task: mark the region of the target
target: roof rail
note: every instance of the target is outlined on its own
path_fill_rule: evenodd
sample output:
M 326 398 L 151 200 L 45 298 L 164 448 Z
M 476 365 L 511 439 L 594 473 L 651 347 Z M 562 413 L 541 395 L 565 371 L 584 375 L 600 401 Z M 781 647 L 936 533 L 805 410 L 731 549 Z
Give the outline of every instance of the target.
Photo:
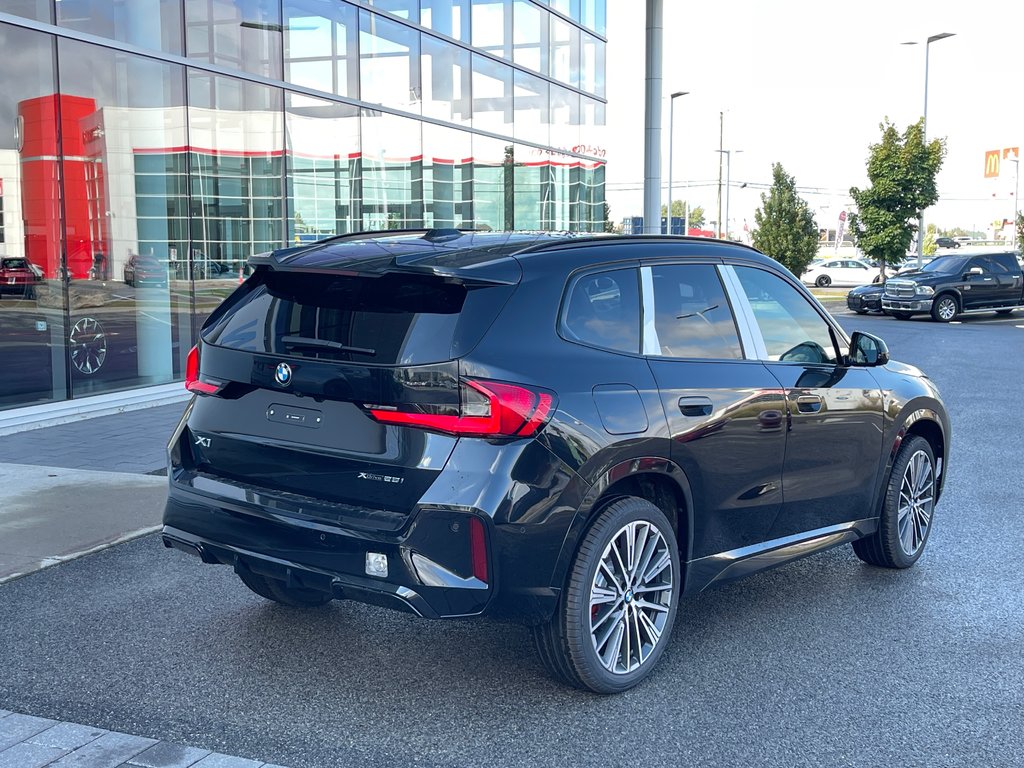
M 710 244 L 715 247 L 736 246 L 761 254 L 761 252 L 749 245 L 737 241 L 713 239 L 699 236 L 669 235 L 659 234 L 617 235 L 597 234 L 533 243 L 516 252 L 516 255 L 546 250 L 565 249 L 589 246 L 602 243 L 621 243 L 625 241 L 641 242 L 645 241 L 662 242 L 684 242 L 704 244 Z

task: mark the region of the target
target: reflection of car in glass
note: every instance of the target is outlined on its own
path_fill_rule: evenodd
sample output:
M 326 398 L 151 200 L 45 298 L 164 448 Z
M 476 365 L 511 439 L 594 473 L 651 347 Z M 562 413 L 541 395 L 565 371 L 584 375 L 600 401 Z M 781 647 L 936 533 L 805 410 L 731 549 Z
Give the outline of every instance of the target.
M 866 262 L 854 259 L 831 259 L 816 264 L 812 263 L 801 277 L 803 283 L 820 287 L 827 287 L 831 285 L 842 286 L 852 286 L 881 281 L 877 269 Z
M 948 237 L 935 237 L 935 245 L 939 248 L 956 249 L 960 247 L 961 243 L 956 239 Z
M 13 294 L 31 298 L 33 294 L 35 284 L 39 279 L 40 272 L 24 257 L 0 257 L 0 297 L 4 294 Z
M 170 442 L 170 491 L 164 515 L 163 542 L 214 564 L 227 564 L 260 596 L 286 605 L 316 607 L 338 598 L 362 601 L 436 618 L 491 615 L 527 624 L 548 671 L 568 684 L 604 693 L 624 691 L 645 678 L 666 648 L 683 596 L 846 542 L 868 564 L 909 568 L 923 552 L 948 465 L 949 422 L 935 386 L 916 369 L 889 360 L 884 342 L 866 334 L 845 332 L 785 269 L 749 247 L 668 237 L 595 238 L 434 230 L 345 236 L 315 246 L 253 257 L 254 274 L 210 315 L 188 360 L 185 386 L 195 394 Z
M 165 264 L 152 254 L 132 254 L 124 266 L 124 283 L 129 286 L 152 285 L 158 285 L 162 286 L 167 284 L 168 274 Z

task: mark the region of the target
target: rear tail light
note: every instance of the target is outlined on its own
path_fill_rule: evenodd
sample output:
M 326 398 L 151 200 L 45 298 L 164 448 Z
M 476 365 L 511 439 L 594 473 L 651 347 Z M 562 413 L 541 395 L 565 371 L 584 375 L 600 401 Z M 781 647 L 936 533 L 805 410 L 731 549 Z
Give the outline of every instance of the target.
M 555 397 L 551 392 L 521 385 L 482 380 L 463 379 L 460 383 L 460 404 L 457 409 L 445 406 L 413 405 L 404 410 L 368 405 L 369 414 L 380 423 L 419 427 L 459 436 L 526 437 L 534 435 L 546 424 L 554 411 Z
M 207 395 L 217 394 L 223 387 L 223 383 L 217 383 L 200 380 L 199 351 L 198 346 L 194 346 L 190 351 L 187 358 L 185 380 L 185 386 L 188 391 L 198 394 Z

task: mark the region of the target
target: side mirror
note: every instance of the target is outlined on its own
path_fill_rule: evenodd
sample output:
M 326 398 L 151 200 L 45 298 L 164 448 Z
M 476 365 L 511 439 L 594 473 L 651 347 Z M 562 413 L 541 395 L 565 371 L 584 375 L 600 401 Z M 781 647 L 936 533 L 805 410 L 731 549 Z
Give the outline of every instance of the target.
M 963 274 L 963 278 L 968 279 L 973 276 L 979 276 L 984 273 L 982 268 L 978 267 L 973 267 Z
M 871 367 L 884 365 L 888 363 L 890 358 L 887 346 L 882 339 L 873 335 L 857 331 L 852 334 L 849 355 L 847 361 L 849 365 L 854 366 Z

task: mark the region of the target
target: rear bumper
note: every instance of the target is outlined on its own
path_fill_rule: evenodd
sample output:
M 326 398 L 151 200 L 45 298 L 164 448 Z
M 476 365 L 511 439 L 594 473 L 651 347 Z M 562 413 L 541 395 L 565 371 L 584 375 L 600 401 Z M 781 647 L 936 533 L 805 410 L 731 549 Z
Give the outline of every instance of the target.
M 471 617 L 486 612 L 494 591 L 488 583 L 473 576 L 468 540 L 469 517 L 477 517 L 484 524 L 487 547 L 493 538 L 488 519 L 469 510 L 432 509 L 419 511 L 399 530 L 384 531 L 337 525 L 301 515 L 302 510 L 285 510 L 250 492 L 243 500 L 228 493 L 213 495 L 208 487 L 201 492 L 180 482 L 188 473 L 179 470 L 172 481 L 164 515 L 163 544 L 199 557 L 204 563 L 223 564 L 281 580 L 289 584 L 327 593 L 338 599 L 350 599 L 413 613 L 426 618 Z M 378 553 L 387 556 L 388 572 L 386 578 L 366 574 L 367 553 Z

